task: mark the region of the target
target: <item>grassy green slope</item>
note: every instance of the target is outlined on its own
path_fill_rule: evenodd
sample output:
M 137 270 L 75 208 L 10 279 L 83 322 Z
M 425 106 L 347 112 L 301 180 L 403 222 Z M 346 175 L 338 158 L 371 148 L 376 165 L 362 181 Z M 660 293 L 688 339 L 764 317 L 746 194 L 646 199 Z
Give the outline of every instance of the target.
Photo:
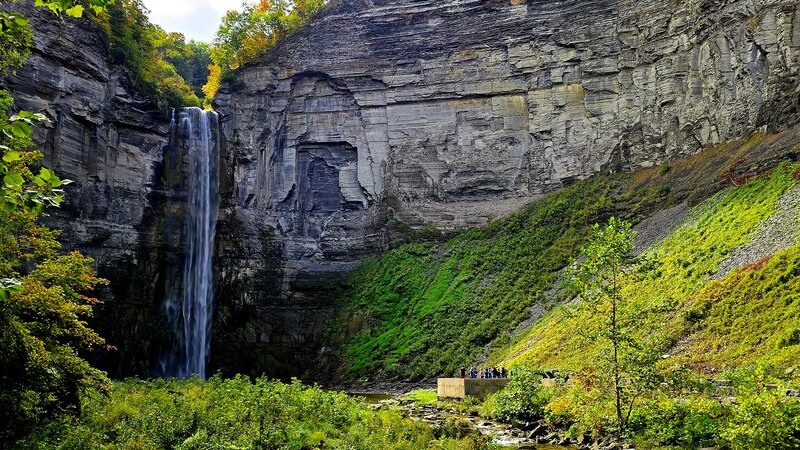
M 443 244 L 413 244 L 404 246 L 369 264 L 355 275 L 344 317 L 348 324 L 339 328 L 356 332 L 353 336 L 344 336 L 353 373 L 359 375 L 379 372 L 384 376 L 409 376 L 422 377 L 445 371 L 451 371 L 475 357 L 481 349 L 525 318 L 529 305 L 543 300 L 542 293 L 554 280 L 557 272 L 580 245 L 588 225 L 611 210 L 608 193 L 614 186 L 612 179 L 578 185 L 561 192 L 525 212 L 482 229 L 474 229 Z
M 637 221 L 661 209 L 683 202 L 699 203 L 722 189 L 753 177 L 797 150 L 794 129 L 786 133 L 767 137 L 758 134 L 746 141 L 717 146 L 691 158 L 673 162 L 669 166 L 625 174 L 592 178 L 547 196 L 521 212 L 481 228 L 472 229 L 440 244 L 407 244 L 372 261 L 353 276 L 350 289 L 343 295 L 341 313 L 331 328 L 330 341 L 340 352 L 344 376 L 427 377 L 456 371 L 459 366 L 472 363 L 487 353 L 494 353 L 493 360 L 505 362 L 527 360 L 553 365 L 568 362 L 572 351 L 568 332 L 551 332 L 552 325 L 561 321 L 555 309 L 520 337 L 512 338 L 510 332 L 529 316 L 529 308 L 537 302 L 549 308 L 558 302 L 548 294 L 562 269 L 580 250 L 590 225 L 614 215 Z M 732 213 L 723 220 L 732 222 L 720 237 L 729 248 L 749 238 L 745 232 L 763 219 L 785 188 L 760 178 L 733 196 L 763 196 L 755 209 L 745 214 Z M 683 298 L 702 289 L 704 277 L 724 255 L 723 246 L 712 250 L 700 240 L 687 246 L 687 251 L 704 255 L 696 265 L 691 290 L 662 294 Z M 700 216 L 724 201 L 718 198 L 694 213 Z M 673 276 L 686 275 L 686 270 Z
M 757 226 L 774 212 L 776 204 L 783 194 L 797 183 L 794 174 L 795 166 L 783 164 L 770 174 L 724 192 L 693 208 L 686 223 L 673 234 L 649 251 L 656 261 L 656 277 L 627 284 L 623 291 L 626 299 L 635 304 L 668 306 L 671 312 L 652 316 L 648 332 L 656 330 L 668 333 L 675 347 L 678 359 L 695 364 L 697 368 L 706 369 L 757 362 L 768 363 L 785 363 L 794 358 L 800 361 L 800 346 L 787 344 L 793 341 L 791 330 L 800 330 L 800 285 L 792 276 L 798 269 L 798 249 L 781 252 L 779 256 L 762 267 L 754 266 L 734 272 L 721 282 L 708 281 L 732 250 L 750 240 Z M 579 331 L 591 326 L 593 319 L 589 314 L 567 315 L 559 308 L 525 332 L 513 345 L 495 353 L 492 362 L 510 365 L 525 363 L 566 368 L 576 367 L 593 348 L 579 337 Z M 776 342 L 784 338 L 783 348 Z

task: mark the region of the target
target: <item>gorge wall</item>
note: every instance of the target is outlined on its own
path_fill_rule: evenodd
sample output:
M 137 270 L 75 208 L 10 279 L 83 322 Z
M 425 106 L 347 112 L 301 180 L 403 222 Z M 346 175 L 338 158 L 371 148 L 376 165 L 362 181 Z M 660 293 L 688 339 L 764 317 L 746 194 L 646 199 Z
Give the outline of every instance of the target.
M 749 133 L 758 128 L 780 129 L 796 121 L 800 99 L 800 8 L 795 0 L 586 1 L 496 0 L 344 0 L 333 3 L 308 26 L 255 63 L 239 69 L 215 98 L 228 144 L 221 231 L 220 288 L 230 331 L 216 342 L 231 358 L 255 347 L 260 370 L 297 373 L 279 362 L 320 363 L 312 349 L 334 308 L 336 291 L 355 264 L 390 245 L 392 227 L 433 225 L 447 229 L 478 225 L 517 209 L 543 193 L 595 174 L 655 165 Z
M 21 13 L 30 20 L 34 38 L 32 51 L 27 63 L 12 76 L 0 82 L 15 97 L 15 107 L 45 114 L 52 122 L 35 127 L 34 139 L 45 155 L 43 164 L 54 169 L 62 178 L 74 180 L 66 189 L 66 198 L 61 207 L 49 210 L 48 224 L 63 230 L 61 237 L 66 249 L 76 249 L 93 258 L 100 275 L 110 280 L 110 285 L 96 294 L 105 302 L 96 307 L 93 325 L 117 350 L 95 352 L 89 356 L 94 363 L 114 376 L 131 375 L 149 376 L 153 371 L 157 356 L 169 338 L 162 306 L 167 279 L 180 279 L 174 273 L 182 256 L 184 185 L 182 155 L 168 149 L 170 119 L 146 98 L 135 90 L 123 70 L 109 63 L 105 38 L 89 19 L 59 18 L 44 8 L 33 8 L 30 1 L 0 4 L 3 10 Z
M 348 274 L 363 260 L 388 248 L 398 239 L 397 232 L 431 224 L 446 230 L 478 225 L 522 207 L 540 195 L 596 173 L 635 169 L 699 151 L 705 146 L 743 136 L 758 128 L 782 129 L 797 120 L 800 109 L 800 9 L 795 0 L 569 1 L 513 0 L 336 0 L 310 24 L 253 64 L 239 69 L 223 86 L 214 103 L 223 120 L 220 172 L 220 207 L 215 264 L 216 305 L 210 371 L 316 376 L 307 369 L 325 362 L 318 347 Z M 45 114 L 53 120 L 34 136 L 46 154 L 45 163 L 72 181 L 65 205 L 50 218 L 68 245 L 96 258 L 100 274 L 112 281 L 97 312 L 96 327 L 118 350 L 95 358 L 112 375 L 151 375 L 167 339 L 162 302 L 183 256 L 187 164 L 179 148 L 169 146 L 169 118 L 132 88 L 123 71 L 108 64 L 104 38 L 88 20 L 63 20 L 19 2 L 0 6 L 21 11 L 33 21 L 35 48 L 27 65 L 1 84 L 12 91 L 18 107 Z

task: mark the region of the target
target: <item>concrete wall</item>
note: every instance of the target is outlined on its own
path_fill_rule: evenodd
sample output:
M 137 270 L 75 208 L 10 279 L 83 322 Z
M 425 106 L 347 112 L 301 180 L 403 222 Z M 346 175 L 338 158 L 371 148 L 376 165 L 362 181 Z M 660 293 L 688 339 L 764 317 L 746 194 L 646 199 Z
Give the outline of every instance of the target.
M 482 400 L 487 395 L 498 391 L 504 388 L 510 379 L 490 379 L 468 378 L 463 379 L 459 378 L 439 378 L 437 381 L 437 395 L 439 399 L 450 398 L 464 399 L 467 396 L 472 396 Z

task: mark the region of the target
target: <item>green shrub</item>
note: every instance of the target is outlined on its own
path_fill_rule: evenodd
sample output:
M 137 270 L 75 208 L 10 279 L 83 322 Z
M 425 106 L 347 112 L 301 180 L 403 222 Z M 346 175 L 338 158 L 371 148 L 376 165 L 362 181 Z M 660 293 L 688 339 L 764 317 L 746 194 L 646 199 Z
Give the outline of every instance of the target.
M 723 442 L 733 450 L 758 449 L 764 450 L 795 449 L 800 448 L 800 400 L 794 399 L 785 399 L 781 392 L 763 388 L 759 390 L 745 391 L 736 396 L 739 404 L 730 420 L 726 424 L 720 434 Z
M 665 197 L 671 192 L 671 188 L 668 182 L 662 182 L 657 185 L 656 190 L 656 195 L 659 197 Z
M 724 405 L 715 399 L 700 395 L 674 398 L 662 395 L 654 399 L 649 399 L 643 403 L 641 407 L 635 411 L 630 424 L 634 442 L 637 448 L 671 447 L 690 448 L 712 447 L 718 444 L 720 430 L 733 408 L 729 405 Z
M 734 450 L 756 449 L 771 450 L 795 449 L 800 448 L 800 399 L 786 397 L 784 391 L 778 387 L 785 383 L 780 377 L 781 372 L 772 367 L 760 365 L 751 368 L 735 371 L 730 371 L 725 374 L 737 390 L 736 399 L 737 405 L 728 421 L 723 425 L 720 435 L 722 444 Z
M 527 366 L 520 366 L 513 369 L 511 378 L 506 387 L 495 395 L 494 401 L 496 406 L 497 415 L 505 420 L 519 419 L 530 420 L 544 417 L 544 407 L 551 398 L 553 391 L 542 387 L 542 374 Z

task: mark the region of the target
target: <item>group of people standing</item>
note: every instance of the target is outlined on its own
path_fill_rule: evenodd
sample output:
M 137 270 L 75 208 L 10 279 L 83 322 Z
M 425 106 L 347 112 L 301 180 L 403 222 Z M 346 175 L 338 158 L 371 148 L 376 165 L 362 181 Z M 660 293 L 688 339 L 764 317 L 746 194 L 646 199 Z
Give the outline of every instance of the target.
M 468 373 L 466 367 L 460 367 L 460 374 L 459 378 L 467 378 L 467 376 L 470 378 L 485 378 L 489 379 L 494 378 L 508 378 L 509 374 L 505 367 L 499 369 L 495 367 L 487 368 L 483 368 L 477 369 L 473 366 Z

